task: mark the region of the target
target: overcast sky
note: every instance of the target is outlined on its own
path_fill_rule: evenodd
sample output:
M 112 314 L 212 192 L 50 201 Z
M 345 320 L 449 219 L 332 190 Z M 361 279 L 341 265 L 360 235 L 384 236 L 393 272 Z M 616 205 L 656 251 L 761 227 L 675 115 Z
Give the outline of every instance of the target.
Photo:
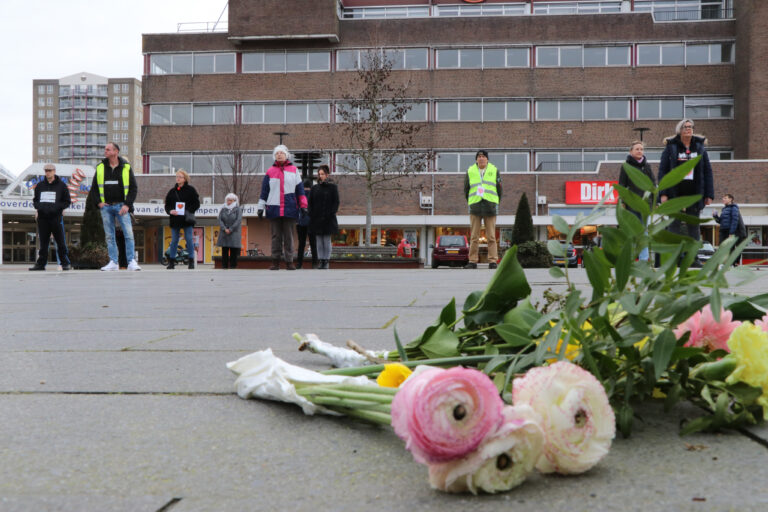
M 216 21 L 227 4 L 225 0 L 0 0 L 0 163 L 15 174 L 20 174 L 32 161 L 32 79 L 57 79 L 84 71 L 107 77 L 133 77 L 141 79 L 143 67 L 141 37 L 142 33 L 164 33 L 177 31 L 177 23 Z M 221 21 L 228 20 L 226 11 Z

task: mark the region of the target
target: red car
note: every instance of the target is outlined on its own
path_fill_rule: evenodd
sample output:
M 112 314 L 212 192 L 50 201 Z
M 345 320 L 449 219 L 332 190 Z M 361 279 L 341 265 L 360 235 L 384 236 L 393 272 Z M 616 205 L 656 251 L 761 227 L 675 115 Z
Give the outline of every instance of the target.
M 462 235 L 444 235 L 437 238 L 437 244 L 432 246 L 432 268 L 436 268 L 440 265 L 461 266 L 466 265 L 469 260 L 469 245 L 466 237 Z

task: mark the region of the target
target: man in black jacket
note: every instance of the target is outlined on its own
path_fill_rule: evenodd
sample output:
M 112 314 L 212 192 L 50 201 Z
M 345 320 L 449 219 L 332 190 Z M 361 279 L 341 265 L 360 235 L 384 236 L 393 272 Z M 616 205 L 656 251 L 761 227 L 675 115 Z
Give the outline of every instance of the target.
M 39 271 L 44 270 L 47 263 L 51 233 L 53 234 L 56 244 L 59 257 L 63 270 L 70 270 L 71 266 L 68 257 L 64 230 L 62 220 L 63 211 L 70 206 L 71 202 L 70 192 L 65 184 L 55 173 L 55 166 L 49 163 L 44 166 L 45 179 L 36 184 L 33 204 L 37 212 L 38 238 L 40 245 L 38 258 L 34 266 L 29 268 L 30 271 Z

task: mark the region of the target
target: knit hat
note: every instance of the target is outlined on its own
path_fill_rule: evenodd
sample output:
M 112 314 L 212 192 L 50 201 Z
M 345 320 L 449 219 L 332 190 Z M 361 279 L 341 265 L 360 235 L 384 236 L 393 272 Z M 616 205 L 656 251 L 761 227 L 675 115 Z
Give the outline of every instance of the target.
M 489 158 L 488 151 L 483 149 L 477 151 L 475 158 L 476 159 L 481 155 L 485 156 L 485 158 Z
M 280 144 L 273 149 L 273 159 L 276 160 L 276 154 L 279 152 L 284 152 L 287 160 L 291 160 L 291 155 L 288 149 L 285 145 L 281 144 Z

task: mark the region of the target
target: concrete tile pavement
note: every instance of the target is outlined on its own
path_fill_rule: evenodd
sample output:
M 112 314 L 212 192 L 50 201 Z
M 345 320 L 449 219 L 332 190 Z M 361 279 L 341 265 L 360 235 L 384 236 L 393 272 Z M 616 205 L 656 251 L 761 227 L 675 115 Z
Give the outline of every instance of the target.
M 425 468 L 416 464 L 390 429 L 373 427 L 347 419 L 306 416 L 295 406 L 237 398 L 225 363 L 253 351 L 271 347 L 280 358 L 309 368 L 326 368 L 321 357 L 297 351 L 292 332 L 314 332 L 327 341 L 341 344 L 351 338 L 369 348 L 394 348 L 391 325 L 396 325 L 402 340 L 410 340 L 430 324 L 453 296 L 460 305 L 469 292 L 483 288 L 492 275 L 488 269 L 276 271 L 167 270 L 147 264 L 141 273 L 84 271 L 32 273 L 21 267 L 3 265 L 0 274 L 0 511 L 55 510 L 312 510 L 496 510 L 501 506 L 522 510 L 765 510 L 768 506 L 768 450 L 742 434 L 677 436 L 679 419 L 698 413 L 686 406 L 665 415 L 653 403 L 643 408 L 637 430 L 629 440 L 617 439 L 608 457 L 596 469 L 575 478 L 537 476 L 512 492 L 496 496 L 449 496 L 430 490 Z M 548 287 L 563 289 L 544 270 L 526 272 L 538 297 Z M 768 272 L 758 271 L 743 292 L 757 293 L 768 288 Z M 587 285 L 583 270 L 575 271 L 575 282 Z M 768 440 L 768 429 L 753 429 L 754 435 Z

